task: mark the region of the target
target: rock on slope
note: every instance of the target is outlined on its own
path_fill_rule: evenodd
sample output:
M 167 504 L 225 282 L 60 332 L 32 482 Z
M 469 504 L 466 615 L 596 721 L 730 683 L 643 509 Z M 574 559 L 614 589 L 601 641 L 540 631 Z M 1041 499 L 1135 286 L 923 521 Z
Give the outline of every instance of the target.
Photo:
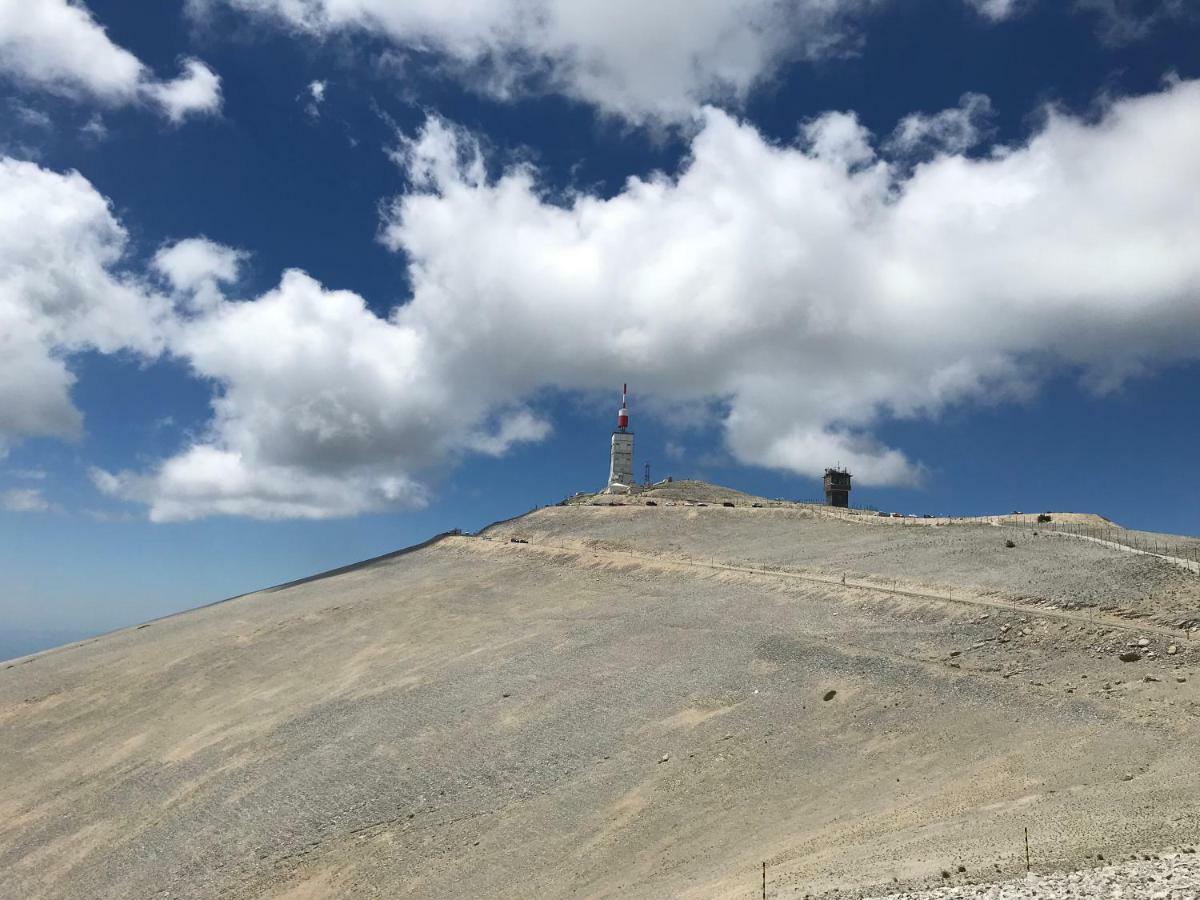
M 1035 868 L 1066 868 L 1195 840 L 1200 796 L 1191 751 L 1199 736 L 1196 655 L 1184 632 L 1161 624 L 1155 590 L 1169 584 L 1175 606 L 1197 608 L 1196 583 L 1142 560 L 1070 540 L 1002 542 L 1006 532 L 987 526 L 876 529 L 791 508 L 559 507 L 348 572 L 238 599 L 0 666 L 0 897 L 306 897 L 753 896 L 766 859 L 773 897 L 862 896 L 904 889 L 996 879 L 1024 872 L 1022 828 L 1032 829 Z M 1077 593 L 1146 615 L 1145 623 L 1068 602 Z

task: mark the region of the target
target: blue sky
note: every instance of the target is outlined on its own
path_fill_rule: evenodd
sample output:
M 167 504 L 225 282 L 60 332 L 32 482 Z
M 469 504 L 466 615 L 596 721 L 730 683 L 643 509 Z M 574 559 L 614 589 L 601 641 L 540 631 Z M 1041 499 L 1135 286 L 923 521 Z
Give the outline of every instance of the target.
M 224 0 L 139 4 L 46 0 L 33 15 L 17 0 L 0 3 L 0 609 L 0 656 L 13 655 L 386 552 L 450 527 L 470 528 L 602 483 L 620 382 L 631 382 L 638 471 L 708 478 L 769 496 L 814 497 L 823 465 L 841 461 L 857 473 L 855 501 L 921 514 L 1052 508 L 1094 510 L 1133 527 L 1200 534 L 1195 398 L 1200 382 L 1200 156 L 1200 18 L 1176 1 L 766 0 L 733 4 L 475 0 L 470 11 L 433 2 Z

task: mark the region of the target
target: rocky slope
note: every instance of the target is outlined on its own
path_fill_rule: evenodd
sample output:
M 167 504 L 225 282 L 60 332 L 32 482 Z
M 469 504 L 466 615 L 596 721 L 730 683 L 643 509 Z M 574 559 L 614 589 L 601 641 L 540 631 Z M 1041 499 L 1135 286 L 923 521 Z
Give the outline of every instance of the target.
M 1160 563 L 1065 539 L 1020 537 L 1012 549 L 992 525 L 875 528 L 787 505 L 690 506 L 666 497 L 659 506 L 561 506 L 343 573 L 245 597 L 0 666 L 0 897 L 755 897 L 767 861 L 770 897 L 860 897 L 1024 876 L 1023 828 L 1030 828 L 1035 871 L 1065 871 L 1196 841 L 1200 792 L 1192 749 L 1200 738 L 1200 651 L 1173 621 L 1197 617 L 1200 580 Z

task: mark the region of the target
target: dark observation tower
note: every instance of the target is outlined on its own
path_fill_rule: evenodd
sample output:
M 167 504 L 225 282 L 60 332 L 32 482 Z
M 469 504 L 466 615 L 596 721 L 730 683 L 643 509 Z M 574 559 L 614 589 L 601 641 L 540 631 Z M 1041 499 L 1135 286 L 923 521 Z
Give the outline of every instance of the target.
M 827 506 L 845 508 L 849 506 L 849 495 L 851 488 L 851 473 L 841 468 L 826 468 L 824 478 L 824 489 Z

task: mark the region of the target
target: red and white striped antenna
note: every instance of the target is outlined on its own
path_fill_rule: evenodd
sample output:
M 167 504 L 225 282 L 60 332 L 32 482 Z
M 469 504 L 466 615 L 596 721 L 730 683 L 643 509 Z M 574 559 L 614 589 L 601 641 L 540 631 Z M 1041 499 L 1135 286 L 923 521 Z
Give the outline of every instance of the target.
M 627 384 L 623 384 L 621 408 L 618 413 L 618 426 L 621 431 L 625 431 L 628 425 L 629 419 L 627 404 Z

